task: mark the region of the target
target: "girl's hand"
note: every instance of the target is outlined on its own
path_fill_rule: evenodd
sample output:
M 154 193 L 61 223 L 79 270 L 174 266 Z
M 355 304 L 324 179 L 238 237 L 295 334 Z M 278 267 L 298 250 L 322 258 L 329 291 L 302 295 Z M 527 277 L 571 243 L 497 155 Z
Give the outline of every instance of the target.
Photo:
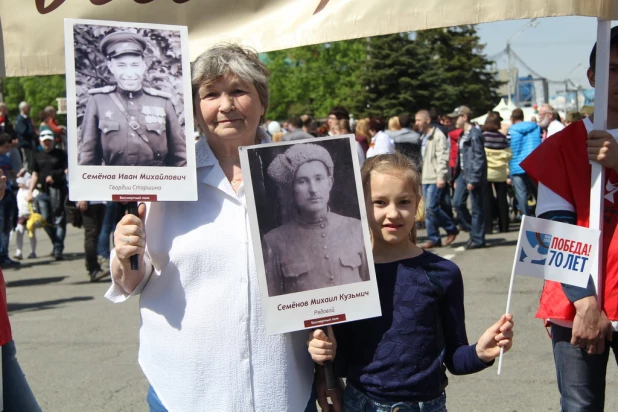
M 334 360 L 336 353 L 337 343 L 331 326 L 327 326 L 327 333 L 320 329 L 317 329 L 309 333 L 309 338 L 307 342 L 308 350 L 312 357 L 313 361 L 321 365 L 326 361 Z
M 476 352 L 479 359 L 485 363 L 488 363 L 500 355 L 500 350 L 503 346 L 505 353 L 512 347 L 513 331 L 514 322 L 512 314 L 508 314 L 506 315 L 502 315 L 498 321 L 484 332 L 476 344 Z

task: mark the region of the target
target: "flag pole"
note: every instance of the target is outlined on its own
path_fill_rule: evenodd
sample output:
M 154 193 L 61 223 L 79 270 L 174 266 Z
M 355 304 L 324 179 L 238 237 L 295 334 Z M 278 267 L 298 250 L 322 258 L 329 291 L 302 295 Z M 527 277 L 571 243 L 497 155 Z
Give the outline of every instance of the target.
M 598 19 L 597 28 L 596 66 L 595 81 L 594 118 L 593 130 L 607 130 L 607 123 L 608 91 L 609 71 L 610 38 L 611 20 Z M 604 208 L 603 200 L 604 186 L 604 168 L 597 162 L 591 160 L 591 182 L 589 228 L 602 231 Z M 596 264 L 593 268 L 592 276 L 596 289 L 599 308 L 602 308 L 603 289 L 602 275 L 603 271 L 602 248 L 603 235 L 599 241 L 599 248 L 597 249 Z
M 524 214 L 521 221 L 516 249 L 515 256 L 514 256 L 509 287 L 506 306 L 505 314 L 509 314 L 510 310 L 511 300 L 514 282 L 515 273 L 515 269 L 517 262 L 519 258 L 521 237 L 522 228 L 526 219 Z M 500 375 L 502 367 L 504 351 L 504 347 L 501 347 L 499 357 L 497 374 Z

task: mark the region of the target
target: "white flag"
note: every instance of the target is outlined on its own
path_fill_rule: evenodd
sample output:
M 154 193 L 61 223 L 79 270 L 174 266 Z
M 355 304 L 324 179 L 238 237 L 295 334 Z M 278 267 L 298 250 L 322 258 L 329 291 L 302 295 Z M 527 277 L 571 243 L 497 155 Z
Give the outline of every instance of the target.
M 600 231 L 574 225 L 526 216 L 524 216 L 522 222 L 518 240 L 513 271 L 517 275 L 535 277 L 581 287 L 586 287 L 596 262 L 597 251 L 599 246 Z

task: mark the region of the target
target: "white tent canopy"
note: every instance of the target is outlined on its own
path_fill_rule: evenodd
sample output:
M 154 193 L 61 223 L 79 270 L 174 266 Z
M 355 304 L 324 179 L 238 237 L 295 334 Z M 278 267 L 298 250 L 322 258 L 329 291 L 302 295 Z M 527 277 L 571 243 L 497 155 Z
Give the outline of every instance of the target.
M 503 119 L 502 124 L 505 125 L 511 125 L 510 116 L 511 118 L 512 111 L 518 107 L 511 101 L 507 103 L 504 99 L 501 99 L 500 103 L 495 107 L 491 110 L 498 112 Z M 538 114 L 536 110 L 532 107 L 524 107 L 520 109 L 522 109 L 524 116 L 524 121 L 530 121 L 534 117 L 538 118 Z M 487 113 L 480 116 L 470 120 L 473 122 L 483 126 L 488 114 Z
M 513 110 L 517 108 L 510 100 L 507 104 L 504 99 L 501 99 L 498 105 L 491 110 L 498 112 L 503 119 L 503 123 L 508 122 L 510 125 L 510 117 Z M 485 121 L 487 117 L 488 113 L 483 114 L 483 115 L 473 119 L 471 121 L 482 125 Z

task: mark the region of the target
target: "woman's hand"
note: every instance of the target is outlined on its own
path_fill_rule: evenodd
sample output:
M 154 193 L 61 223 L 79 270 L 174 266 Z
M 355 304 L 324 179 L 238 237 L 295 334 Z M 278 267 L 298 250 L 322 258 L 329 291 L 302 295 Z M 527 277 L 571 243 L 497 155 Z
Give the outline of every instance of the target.
M 138 216 L 127 214 L 119 221 L 114 232 L 114 243 L 116 256 L 123 266 L 130 268 L 130 257 L 136 255 L 140 256 L 140 262 L 143 258 L 146 244 L 146 236 L 143 221 L 145 217 L 146 207 L 143 203 L 138 206 Z
M 506 315 L 502 315 L 498 321 L 483 333 L 476 345 L 476 352 L 479 359 L 485 363 L 488 363 L 500 355 L 500 349 L 503 348 L 505 353 L 512 347 L 513 331 L 513 325 L 514 327 L 513 317 L 510 313 Z
M 309 338 L 307 342 L 308 350 L 312 357 L 313 361 L 321 365 L 326 361 L 333 361 L 336 355 L 337 343 L 331 326 L 327 326 L 327 333 L 320 329 L 317 329 L 309 333 Z
M 137 287 L 144 277 L 145 271 L 143 260 L 146 244 L 146 236 L 143 222 L 145 218 L 146 211 L 146 207 L 143 203 L 138 206 L 138 216 L 130 214 L 125 215 L 117 225 L 114 234 L 115 256 L 112 262 L 112 273 L 115 281 L 125 292 L 130 293 Z M 138 255 L 139 270 L 131 270 L 130 257 Z

